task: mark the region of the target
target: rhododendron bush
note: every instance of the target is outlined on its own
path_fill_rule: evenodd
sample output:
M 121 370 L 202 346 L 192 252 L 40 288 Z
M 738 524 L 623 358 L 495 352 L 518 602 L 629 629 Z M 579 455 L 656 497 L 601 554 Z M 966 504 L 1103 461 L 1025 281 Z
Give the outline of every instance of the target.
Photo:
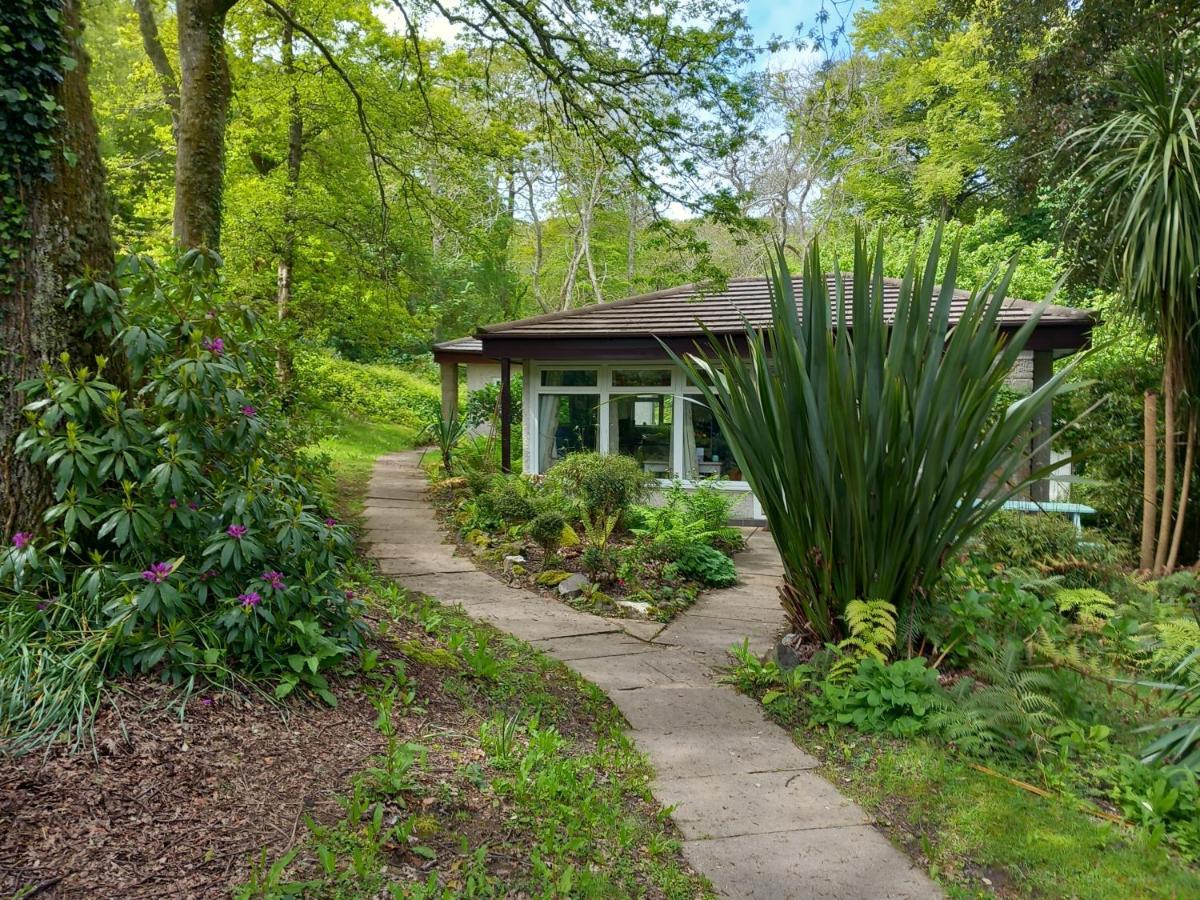
M 70 301 L 112 342 L 110 360 L 62 359 L 39 379 L 18 386 L 28 400 L 29 425 L 17 440 L 18 451 L 50 469 L 54 498 L 40 531 L 5 535 L 0 575 L 0 741 L 19 747 L 86 730 L 105 675 L 151 671 L 175 682 L 224 681 L 240 676 L 268 678 L 280 697 L 298 687 L 334 703 L 322 671 L 357 650 L 361 605 L 344 583 L 353 540 L 310 487 L 313 466 L 296 453 L 295 427 L 280 410 L 271 361 L 259 357 L 260 330 L 249 311 L 220 303 L 217 258 L 195 250 L 164 266 L 133 256 L 118 268 L 119 291 L 99 283 L 74 284 Z

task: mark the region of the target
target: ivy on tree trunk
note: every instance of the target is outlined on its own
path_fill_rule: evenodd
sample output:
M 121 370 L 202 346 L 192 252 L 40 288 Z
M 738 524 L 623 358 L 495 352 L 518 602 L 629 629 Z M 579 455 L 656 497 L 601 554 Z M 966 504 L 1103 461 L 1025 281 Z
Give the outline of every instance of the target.
M 73 365 L 94 367 L 107 348 L 103 338 L 89 339 L 87 318 L 66 306 L 70 283 L 84 275 L 104 280 L 114 268 L 114 252 L 96 128 L 87 81 L 88 61 L 81 44 L 79 0 L 51 3 L 40 0 L 15 0 L 0 13 L 1 39 L 13 49 L 0 81 L 23 90 L 31 107 L 30 114 L 9 117 L 3 142 L 25 142 L 25 155 L 14 158 L 5 152 L 2 164 L 6 198 L 3 216 L 6 249 L 0 295 L 0 380 L 3 384 L 3 401 L 0 405 L 0 525 L 6 537 L 16 530 L 36 530 L 52 492 L 44 466 L 32 465 L 14 451 L 15 436 L 26 426 L 25 399 L 15 386 L 40 374 L 45 364 L 57 364 L 64 353 Z

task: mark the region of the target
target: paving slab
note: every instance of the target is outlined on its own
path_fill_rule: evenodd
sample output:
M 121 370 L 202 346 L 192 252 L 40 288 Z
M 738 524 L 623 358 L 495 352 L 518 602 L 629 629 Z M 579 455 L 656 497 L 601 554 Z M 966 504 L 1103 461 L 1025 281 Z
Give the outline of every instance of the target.
M 764 722 L 758 727 L 718 722 L 702 727 L 688 726 L 658 730 L 651 728 L 636 732 L 636 743 L 650 758 L 659 772 L 688 773 L 696 777 L 813 769 L 820 765 L 815 758 L 797 748 L 786 732 L 770 722 Z
M 451 573 L 466 573 L 474 570 L 474 564 L 469 560 L 439 552 L 435 548 L 423 553 L 418 550 L 406 555 L 395 555 L 378 559 L 377 562 L 381 573 L 389 575 L 406 576 L 418 576 Z
M 605 617 L 607 621 L 640 640 L 648 642 L 653 641 L 666 627 L 665 623 L 649 620 L 634 618 Z
M 742 620 L 718 617 L 685 616 L 678 619 L 660 634 L 655 640 L 683 646 L 704 658 L 709 664 L 719 668 L 725 668 L 732 664 L 729 648 L 748 639 L 751 651 L 757 654 L 765 653 L 775 644 L 771 628 Z
M 550 638 L 557 638 L 600 633 L 623 634 L 620 630 L 599 617 L 576 614 L 572 615 L 570 610 L 565 610 L 553 601 L 538 597 L 541 606 L 532 605 L 524 601 L 516 601 L 503 596 L 495 602 L 482 605 L 473 615 L 530 642 Z
M 618 692 L 611 697 L 634 731 L 671 729 L 720 723 L 761 727 L 764 721 L 763 714 L 757 702 L 724 688 L 713 685 L 696 686 L 672 684 Z
M 792 830 L 870 824 L 871 818 L 856 803 L 844 797 L 827 781 L 819 775 L 807 770 L 789 770 L 656 779 L 651 789 L 661 804 L 674 807 L 672 817 L 686 839 L 724 837 Z
M 378 497 L 368 498 L 370 508 L 375 509 L 384 509 L 391 508 L 428 510 L 428 500 L 424 498 L 415 499 L 411 498 L 405 499 L 398 499 Z
M 567 661 L 567 666 L 611 695 L 615 692 L 641 689 L 650 686 L 666 686 L 676 684 L 671 677 L 663 673 L 652 665 L 652 661 L 667 650 L 652 650 L 651 652 L 617 656 L 594 657 Z
M 411 500 L 427 500 L 426 490 L 385 484 L 368 488 L 367 496 L 368 508 L 371 500 L 376 499 Z
M 562 661 L 567 661 L 616 656 L 625 657 L 635 654 L 654 652 L 658 649 L 653 645 L 629 636 L 602 633 L 563 638 L 552 638 L 533 641 L 534 646 Z M 606 620 L 615 628 L 621 628 L 616 620 Z
M 937 887 L 873 827 L 864 825 L 737 836 L 719 839 L 683 841 L 683 854 L 694 867 L 705 874 L 723 895 L 751 900 L 925 900 L 942 896 Z

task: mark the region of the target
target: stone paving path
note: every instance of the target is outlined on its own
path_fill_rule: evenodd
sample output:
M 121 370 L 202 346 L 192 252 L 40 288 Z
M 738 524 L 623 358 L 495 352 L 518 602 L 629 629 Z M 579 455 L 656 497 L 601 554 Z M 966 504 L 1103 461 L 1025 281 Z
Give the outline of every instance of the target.
M 684 837 L 684 856 L 726 896 L 752 898 L 908 898 L 941 896 L 936 886 L 875 828 L 867 814 L 814 771 L 817 761 L 797 748 L 786 732 L 764 717 L 758 703 L 717 682 L 717 669 L 728 665 L 727 647 L 748 637 L 754 651 L 766 652 L 783 622 L 775 591 L 781 564 L 768 534 L 751 534 L 748 551 L 736 557 L 742 580 L 736 587 L 709 593 L 670 625 L 589 615 L 534 593 L 507 586 L 456 554 L 439 528 L 425 497 L 426 483 L 415 451 L 380 458 L 369 486 L 365 510 L 368 547 L 383 571 L 409 588 L 463 607 L 468 614 L 521 638 L 562 661 L 606 692 L 628 721 L 632 739 L 650 759 L 658 775 L 652 787 L 657 801 L 673 809 L 672 817 Z

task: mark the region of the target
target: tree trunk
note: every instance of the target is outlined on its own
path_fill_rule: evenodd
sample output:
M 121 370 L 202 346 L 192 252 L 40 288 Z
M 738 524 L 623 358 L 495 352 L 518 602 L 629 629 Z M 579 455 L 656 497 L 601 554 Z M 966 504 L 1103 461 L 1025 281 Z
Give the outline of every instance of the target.
M 1153 571 L 1156 576 L 1161 575 L 1164 568 L 1170 539 L 1170 527 L 1175 506 L 1174 491 L 1174 480 L 1177 437 L 1175 416 L 1176 402 L 1176 383 L 1169 367 L 1164 379 L 1164 458 L 1161 507 L 1159 513 L 1159 528 L 1156 545 Z
M 139 21 L 139 28 L 144 48 L 159 79 L 164 100 L 170 112 L 173 132 L 177 135 L 180 100 L 178 82 L 173 68 L 160 40 L 151 0 L 134 0 L 134 5 Z
M 1144 394 L 1144 440 L 1142 529 L 1139 562 L 1139 568 L 1149 571 L 1152 567 L 1154 559 L 1155 525 L 1157 502 L 1157 394 L 1153 391 L 1147 390 Z
M 290 316 L 297 231 L 296 199 L 303 155 L 303 120 L 298 89 L 295 83 L 294 44 L 294 29 L 289 19 L 283 22 L 281 57 L 283 70 L 291 83 L 288 103 L 289 121 L 286 178 L 284 191 L 283 232 L 277 271 L 277 318 L 282 325 Z M 291 359 L 286 338 L 281 336 L 277 359 L 277 373 L 281 383 L 287 383 L 291 373 Z
M 224 43 L 225 16 L 236 0 L 176 0 L 181 86 L 175 179 L 174 234 L 177 244 L 186 249 L 201 247 L 219 251 L 224 167 L 224 141 L 231 94 L 230 78 Z
M 1183 533 L 1190 489 L 1190 483 L 1194 462 L 1197 424 L 1195 411 L 1189 409 L 1184 466 L 1182 477 L 1179 502 L 1169 554 L 1166 563 L 1166 574 L 1172 572 L 1176 568 Z
M 14 438 L 25 426 L 22 395 L 13 390 L 14 384 L 40 376 L 44 363 L 56 364 L 60 353 L 69 353 L 73 365 L 94 367 L 96 355 L 106 355 L 107 343 L 103 338 L 89 339 L 84 332 L 88 322 L 78 311 L 63 308 L 70 281 L 85 274 L 100 280 L 107 277 L 114 267 L 114 252 L 96 128 L 87 82 L 88 60 L 81 45 L 81 24 L 78 0 L 65 0 L 62 7 L 66 54 L 75 61 L 52 93 L 62 109 L 52 136 L 56 147 L 46 172 L 18 169 L 12 185 L 17 196 L 10 201 L 27 236 L 17 247 L 4 274 L 9 280 L 0 292 L 0 380 L 6 387 L 0 407 L 0 521 L 5 539 L 16 530 L 36 531 L 52 492 L 45 466 L 32 464 L 14 453 Z M 57 58 L 64 47 L 52 46 L 45 51 Z

